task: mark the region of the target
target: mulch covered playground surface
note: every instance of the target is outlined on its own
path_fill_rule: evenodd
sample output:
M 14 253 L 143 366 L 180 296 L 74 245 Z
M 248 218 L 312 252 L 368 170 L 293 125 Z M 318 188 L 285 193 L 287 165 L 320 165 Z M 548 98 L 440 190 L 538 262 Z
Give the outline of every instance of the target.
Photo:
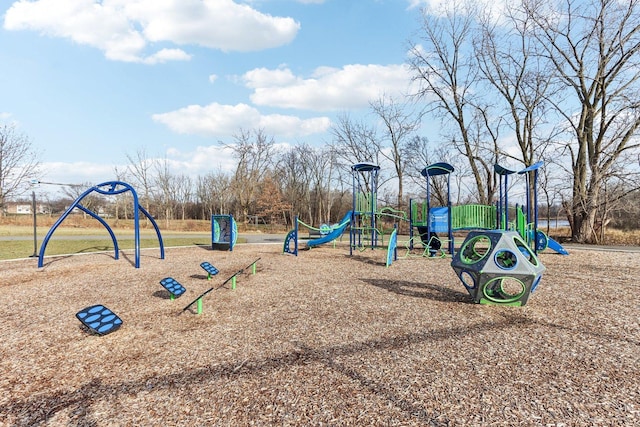
M 383 251 L 367 250 L 350 257 L 348 247 L 327 245 L 293 256 L 282 253 L 282 245 L 240 245 L 231 253 L 200 247 L 168 249 L 164 261 L 155 250 L 143 250 L 139 269 L 134 268 L 131 252 L 115 260 L 112 253 L 46 258 L 44 268 L 38 269 L 34 258 L 0 263 L 0 318 L 3 326 L 0 344 L 0 426 L 197 425 L 355 425 L 414 426 L 538 425 L 547 426 L 640 425 L 640 287 L 640 254 L 575 250 L 568 257 L 545 252 L 539 257 L 547 268 L 541 283 L 524 307 L 475 305 L 450 266 L 450 258 L 403 258 L 385 268 Z M 104 336 L 90 333 L 74 314 L 96 303 L 109 308 L 123 320 L 120 328 Z M 187 289 L 183 295 L 173 300 L 159 282 L 171 276 Z M 184 311 L 185 306 L 210 287 L 217 288 L 203 298 L 201 315 L 195 305 Z M 201 262 L 213 264 L 220 272 L 209 280 Z M 225 279 L 242 269 L 234 288 Z M 257 259 L 255 275 L 247 266 Z

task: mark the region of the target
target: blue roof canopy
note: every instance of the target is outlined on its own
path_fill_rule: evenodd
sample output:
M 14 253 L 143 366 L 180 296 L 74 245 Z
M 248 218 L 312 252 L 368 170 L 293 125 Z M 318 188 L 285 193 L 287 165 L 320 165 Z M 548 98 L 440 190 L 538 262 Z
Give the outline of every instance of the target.
M 543 166 L 544 162 L 540 161 L 518 172 L 518 174 L 523 174 L 532 171 L 536 170 Z
M 361 163 L 357 164 L 354 164 L 351 168 L 353 171 L 366 172 L 380 169 L 380 166 L 370 163 Z
M 498 164 L 494 164 L 494 171 L 499 175 L 509 175 L 515 173 L 516 171 L 508 169 Z
M 426 177 L 429 176 L 436 176 L 449 174 L 454 171 L 454 167 L 447 163 L 443 162 L 439 162 L 428 166 L 424 168 L 421 172 L 422 176 Z

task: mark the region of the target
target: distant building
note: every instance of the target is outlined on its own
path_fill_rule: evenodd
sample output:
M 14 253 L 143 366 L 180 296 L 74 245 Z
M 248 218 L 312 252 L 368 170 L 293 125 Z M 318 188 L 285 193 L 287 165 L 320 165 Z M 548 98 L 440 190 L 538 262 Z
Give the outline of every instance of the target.
M 28 215 L 32 215 L 32 204 L 28 202 L 6 202 L 4 208 L 4 212 L 7 214 Z M 47 205 L 38 203 L 36 205 L 36 212 L 39 214 L 45 214 L 49 213 L 49 209 Z

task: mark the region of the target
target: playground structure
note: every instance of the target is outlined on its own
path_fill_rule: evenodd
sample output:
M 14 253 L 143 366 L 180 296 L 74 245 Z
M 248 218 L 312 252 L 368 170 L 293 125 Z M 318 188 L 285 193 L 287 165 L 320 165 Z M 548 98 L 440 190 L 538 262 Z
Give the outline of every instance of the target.
M 212 227 L 212 249 L 224 249 L 232 251 L 237 241 L 237 237 L 238 233 L 237 224 L 233 216 L 234 215 L 212 215 L 211 219 Z
M 483 231 L 473 231 L 468 234 L 459 251 L 455 253 L 451 265 L 460 280 L 476 303 L 483 304 L 521 306 L 525 305 L 530 295 L 540 283 L 545 268 L 539 260 L 534 252 L 516 231 L 488 230 Z
M 381 215 L 400 218 L 404 217 L 391 212 L 377 209 L 377 186 L 380 167 L 370 163 L 361 163 L 351 166 L 353 188 L 352 195 L 352 209 L 346 213 L 340 222 L 331 226 L 324 224 L 320 228 L 315 228 L 299 220 L 297 216 L 294 221 L 294 229 L 287 234 L 283 248 L 283 252 L 298 256 L 299 244 L 298 240 L 299 232 L 299 224 L 311 230 L 318 231 L 321 237 L 307 241 L 305 248 L 309 249 L 322 244 L 333 242 L 342 236 L 348 226 L 349 227 L 350 255 L 353 255 L 353 249 L 363 250 L 369 248 L 373 249 L 377 247 L 379 242 L 384 243 L 384 232 L 379 227 L 378 220 Z M 389 238 L 385 265 L 389 266 L 397 257 L 397 226 L 395 224 Z
M 425 167 L 420 174 L 426 178 L 426 198 L 423 204 L 410 201 L 409 218 L 409 239 L 407 243 L 407 257 L 413 249 L 414 241 L 420 241 L 424 249 L 422 255 L 433 257 L 439 250 L 444 257 L 447 252 L 452 256 L 451 266 L 475 302 L 485 304 L 523 306 L 539 284 L 545 268 L 537 257 L 537 253 L 549 247 L 559 253 L 568 254 L 561 246 L 538 229 L 537 190 L 538 170 L 544 163 L 538 162 L 518 172 L 526 178 L 526 204 L 509 207 L 509 176 L 517 172 L 496 164 L 493 171 L 499 179 L 499 199 L 495 205 L 469 205 L 453 206 L 451 200 L 451 176 L 455 167 L 442 161 Z M 403 221 L 406 217 L 377 208 L 377 185 L 379 166 L 367 163 L 352 165 L 353 187 L 353 208 L 335 228 L 330 228 L 324 236 L 309 243 L 308 247 L 332 241 L 341 235 L 349 224 L 350 254 L 356 249 L 376 248 L 379 240 L 384 240 L 384 231 L 380 229 L 379 219 L 387 215 Z M 431 206 L 431 180 L 436 177 L 445 177 L 446 206 Z M 396 223 L 389 239 L 387 250 L 386 265 L 390 266 L 397 257 L 398 227 Z M 296 217 L 296 228 L 286 236 L 284 251 L 297 254 L 298 219 Z M 456 252 L 454 232 L 464 231 L 468 233 L 460 250 Z M 418 233 L 414 237 L 414 227 Z
M 119 246 L 115 234 L 105 220 L 95 213 L 81 204 L 83 199 L 93 193 L 106 196 L 114 196 L 125 193 L 131 192 L 133 200 L 134 224 L 135 268 L 140 268 L 140 231 L 139 224 L 140 220 L 139 213 L 141 212 L 153 226 L 159 241 L 160 253 L 160 258 L 164 260 L 164 246 L 161 234 L 158 226 L 153 218 L 139 203 L 137 194 L 133 187 L 126 183 L 119 181 L 110 181 L 99 184 L 88 189 L 79 196 L 75 200 L 58 219 L 47 233 L 40 248 L 38 260 L 38 268 L 42 268 L 44 263 L 44 256 L 48 242 L 59 225 L 77 208 L 95 219 L 106 228 L 112 240 L 114 248 L 114 258 L 119 260 Z
M 348 211 L 339 223 L 332 225 L 323 224 L 318 228 L 308 225 L 302 221 L 296 216 L 294 220 L 294 229 L 290 231 L 285 238 L 283 252 L 298 256 L 299 245 L 298 241 L 299 229 L 300 224 L 310 230 L 316 231 L 320 236 L 319 238 L 311 239 L 306 242 L 306 246 L 308 249 L 326 243 L 332 242 L 341 237 L 347 227 L 351 223 L 352 211 Z
M 412 250 L 414 246 L 414 226 L 418 231 L 418 236 L 425 249 L 425 255 L 434 256 L 437 250 L 441 250 L 442 246 L 442 240 L 436 233 L 446 233 L 448 237 L 447 241 L 449 253 L 454 253 L 454 246 L 453 229 L 450 225 L 452 221 L 452 207 L 450 195 L 450 180 L 451 174 L 454 170 L 453 166 L 443 162 L 439 162 L 426 167 L 421 171 L 421 175 L 426 178 L 426 196 L 424 204 L 417 204 L 410 200 L 410 219 L 408 251 Z M 437 176 L 446 176 L 446 195 L 447 199 L 445 207 L 431 207 L 431 184 L 430 179 Z
M 455 252 L 454 231 L 489 230 L 516 231 L 535 254 L 549 248 L 563 255 L 569 254 L 558 242 L 545 235 L 543 231 L 538 229 L 537 187 L 538 171 L 544 163 L 538 162 L 518 172 L 517 175 L 524 175 L 526 179 L 526 204 L 510 206 L 508 196 L 509 176 L 517 172 L 495 164 L 494 171 L 499 180 L 499 201 L 494 205 L 483 205 L 475 204 L 452 206 L 450 194 L 450 175 L 455 169 L 447 163 L 436 163 L 426 167 L 421 173 L 427 180 L 427 193 L 425 201 L 421 203 L 410 200 L 410 235 L 408 252 L 414 249 L 415 242 L 419 238 L 424 248 L 424 254 L 432 256 L 446 244 L 449 254 L 453 256 Z M 446 206 L 433 207 L 431 203 L 431 179 L 438 176 L 446 176 Z M 415 227 L 419 236 L 413 236 Z
M 426 180 L 426 197 L 423 203 L 411 199 L 408 214 L 388 208 L 377 209 L 377 186 L 380 167 L 370 163 L 359 163 L 351 167 L 353 181 L 352 208 L 339 223 L 332 226 L 324 225 L 317 229 L 305 224 L 296 217 L 294 227 L 288 234 L 285 240 L 283 252 L 297 255 L 299 224 L 320 232 L 321 237 L 307 242 L 307 248 L 334 241 L 342 236 L 348 225 L 350 256 L 355 249 L 377 248 L 380 242 L 384 245 L 385 236 L 396 229 L 394 242 L 390 242 L 397 257 L 398 225 L 399 221 L 409 221 L 409 238 L 406 243 L 408 257 L 419 242 L 423 249 L 422 255 L 433 257 L 439 252 L 441 256 L 454 255 L 456 250 L 454 233 L 481 230 L 517 231 L 535 254 L 549 248 L 563 255 L 568 255 L 568 251 L 538 228 L 537 187 L 538 171 L 544 163 L 539 162 L 517 172 L 495 164 L 494 173 L 499 181 L 499 200 L 493 205 L 470 204 L 453 206 L 451 200 L 451 175 L 455 170 L 453 166 L 443 161 L 426 166 L 420 173 Z M 509 176 L 516 173 L 525 177 L 525 204 L 509 206 Z M 435 177 L 445 177 L 446 202 L 444 206 L 432 206 L 431 185 Z M 382 229 L 382 218 L 391 218 L 395 221 L 393 230 Z
M 451 266 L 475 303 L 499 305 L 523 306 L 540 283 L 545 267 L 537 257 L 537 251 L 546 249 L 550 239 L 537 229 L 538 214 L 536 189 L 538 169 L 543 165 L 539 162 L 517 173 L 526 177 L 526 205 L 511 209 L 508 197 L 508 178 L 516 172 L 496 164 L 493 171 L 499 178 L 499 199 L 495 206 L 452 206 L 450 194 L 450 176 L 454 169 L 451 165 L 441 162 L 426 167 L 420 172 L 427 180 L 426 202 L 421 205 L 410 204 L 410 246 L 413 242 L 413 227 L 417 228 L 420 240 L 431 257 L 445 243 L 452 257 Z M 353 209 L 347 212 L 341 222 L 332 226 L 324 225 L 317 229 L 322 237 L 307 241 L 308 248 L 333 241 L 342 235 L 348 225 L 350 238 L 349 245 L 351 256 L 354 249 L 377 248 L 379 238 L 383 239 L 384 234 L 379 228 L 378 219 L 387 212 L 377 209 L 377 182 L 380 166 L 367 163 L 352 165 L 353 185 Z M 81 205 L 80 201 L 93 191 L 106 195 L 120 194 L 126 191 L 132 191 L 135 206 L 151 220 L 161 241 L 160 232 L 154 221 L 138 203 L 136 192 L 128 184 L 110 181 L 91 188 L 81 195 L 54 225 L 45 238 L 40 255 L 41 261 L 48 241 L 54 230 L 75 207 L 93 216 L 106 227 L 113 240 L 117 258 L 117 242 L 113 233 L 105 221 Z M 76 317 L 93 333 L 104 335 L 117 330 L 122 324 L 122 320 L 104 305 L 93 305 L 76 313 Z M 213 215 L 212 220 L 212 250 L 218 244 L 227 246 L 232 251 L 237 233 L 237 227 L 231 215 Z M 255 275 L 258 259 L 234 273 L 219 285 L 210 287 L 182 309 L 181 314 L 196 304 L 196 314 L 203 312 L 203 297 L 231 282 L 231 289 L 235 289 L 237 277 L 250 268 Z M 446 206 L 431 207 L 430 178 L 446 175 Z M 385 264 L 388 268 L 397 258 L 398 227 L 395 223 L 388 242 Z M 294 230 L 287 234 L 283 252 L 298 254 L 298 223 L 307 226 L 296 218 Z M 176 279 L 168 277 L 159 282 L 175 300 L 187 291 Z M 453 230 L 471 230 L 456 253 Z M 199 265 L 206 271 L 208 281 L 220 271 L 209 262 L 203 262 Z M 138 217 L 136 214 L 136 268 L 139 267 L 139 242 Z M 439 237 L 437 233 L 446 233 L 446 238 Z M 165 254 L 161 242 L 162 258 Z M 399 219 L 405 218 L 389 213 Z

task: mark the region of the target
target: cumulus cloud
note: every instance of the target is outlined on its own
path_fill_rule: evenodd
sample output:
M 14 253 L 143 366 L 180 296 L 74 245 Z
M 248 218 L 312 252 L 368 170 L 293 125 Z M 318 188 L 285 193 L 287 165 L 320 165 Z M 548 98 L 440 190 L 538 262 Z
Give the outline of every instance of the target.
M 159 62 L 190 59 L 190 55 L 178 48 L 163 49 L 150 53 L 146 52 L 155 44 L 162 43 L 181 45 L 197 45 L 224 51 L 256 51 L 287 44 L 293 40 L 300 28 L 300 24 L 290 17 L 276 17 L 262 13 L 247 5 L 228 0 L 41 0 L 32 1 L 20 0 L 13 3 L 5 14 L 4 25 L 5 30 L 33 30 L 49 36 L 67 38 L 77 43 L 94 47 L 103 51 L 106 57 L 113 60 L 154 64 Z
M 197 105 L 192 105 L 170 112 L 152 115 L 153 120 L 165 125 L 175 132 L 183 134 L 195 134 L 207 136 L 228 136 L 237 133 L 238 129 L 264 129 L 266 133 L 287 137 L 305 136 L 326 131 L 330 125 L 330 119 L 326 117 L 320 117 L 305 119 L 293 116 L 274 114 L 263 115 L 255 108 L 243 103 L 235 105 L 222 105 L 215 102 L 205 106 Z
M 198 146 L 194 151 L 183 151 L 177 148 L 169 148 L 166 153 L 166 158 L 168 159 L 171 169 L 175 171 L 187 171 L 192 174 L 199 175 L 203 175 L 215 169 L 226 171 L 233 171 L 238 164 L 234 157 L 234 153 L 231 148 L 219 145 L 213 145 L 209 146 Z
M 80 162 L 43 162 L 41 166 L 43 174 L 41 181 L 46 182 L 52 182 L 66 184 L 74 184 L 79 185 L 87 183 L 94 185 L 104 182 L 115 180 L 115 174 L 112 166 L 102 163 Z M 42 190 L 48 190 L 44 184 Z M 59 189 L 61 187 L 51 187 Z
M 371 65 L 352 64 L 341 68 L 319 67 L 308 77 L 295 76 L 290 69 L 283 67 L 276 69 L 259 68 L 246 72 L 242 78 L 246 86 L 254 90 L 250 99 L 256 105 L 317 111 L 332 111 L 367 107 L 370 101 L 378 98 L 383 94 L 398 95 L 407 93 L 412 74 L 408 67 L 402 64 L 386 65 Z
M 193 150 L 184 150 L 169 147 L 163 155 L 148 160 L 162 163 L 166 162 L 171 172 L 177 174 L 186 174 L 194 179 L 200 175 L 204 175 L 216 169 L 223 171 L 233 171 L 237 164 L 232 148 L 217 145 L 199 146 Z M 114 166 L 104 164 L 88 162 L 46 162 L 42 164 L 43 174 L 41 181 L 68 184 L 87 185 L 87 187 L 105 182 L 116 180 Z M 63 187 L 43 184 L 38 187 L 37 192 L 52 194 L 62 192 Z M 116 166 L 120 170 L 125 170 L 128 164 L 124 163 Z M 135 184 L 129 180 L 129 184 Z

